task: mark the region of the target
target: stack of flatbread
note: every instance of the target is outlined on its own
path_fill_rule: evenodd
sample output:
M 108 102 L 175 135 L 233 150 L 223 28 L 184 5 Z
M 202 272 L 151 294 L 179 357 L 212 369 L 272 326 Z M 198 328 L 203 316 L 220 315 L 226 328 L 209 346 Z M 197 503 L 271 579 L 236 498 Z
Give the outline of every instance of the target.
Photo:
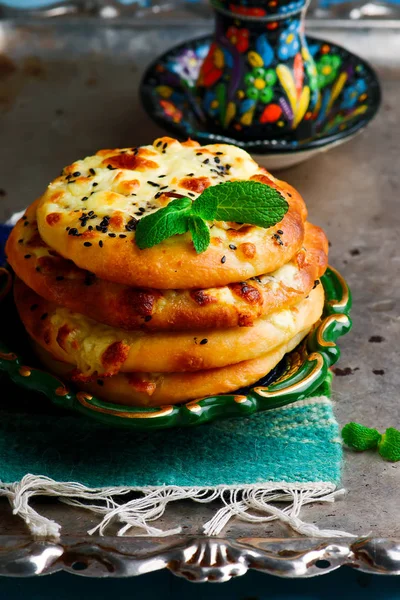
M 164 136 L 149 146 L 101 151 L 65 168 L 15 226 L 7 243 L 7 257 L 16 274 L 14 293 L 17 309 L 43 363 L 55 374 L 74 381 L 76 386 L 106 400 L 125 405 L 159 406 L 232 391 L 257 382 L 300 342 L 320 318 L 325 297 L 319 279 L 326 269 L 328 245 L 324 231 L 308 222 L 304 201 L 294 188 L 272 176 L 240 148 L 221 144 L 202 146 L 192 140 L 182 143 Z M 235 180 L 254 181 L 277 188 L 290 207 L 281 221 L 268 229 L 240 222 L 209 222 L 211 242 L 206 252 L 196 253 L 190 233 L 175 235 L 150 248 L 140 249 L 134 240 L 138 220 L 168 205 L 174 198 L 187 197 L 194 200 L 208 187 Z

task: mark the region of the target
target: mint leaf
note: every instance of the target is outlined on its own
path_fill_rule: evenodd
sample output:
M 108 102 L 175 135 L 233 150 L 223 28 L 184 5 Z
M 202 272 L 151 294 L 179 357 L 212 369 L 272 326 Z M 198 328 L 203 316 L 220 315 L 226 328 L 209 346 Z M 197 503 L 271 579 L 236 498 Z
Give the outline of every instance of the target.
M 180 198 L 172 201 L 165 207 L 139 220 L 137 225 L 135 239 L 137 244 L 140 249 L 149 248 L 174 235 L 178 234 L 182 234 L 188 231 L 188 217 L 191 211 L 192 201 L 188 198 Z
M 382 437 L 380 433 L 375 429 L 367 427 L 357 423 L 351 422 L 344 426 L 341 433 L 344 441 L 347 445 L 359 451 L 363 451 L 377 447 Z
M 394 428 L 388 428 L 382 436 L 381 440 L 378 444 L 378 450 L 380 455 L 385 459 L 392 462 L 396 462 L 400 461 L 400 431 Z
M 209 187 L 193 202 L 192 212 L 205 220 L 231 221 L 256 225 L 264 228 L 268 228 L 281 221 L 288 210 L 289 206 L 282 194 L 270 186 L 254 181 L 235 181 Z
M 192 236 L 193 244 L 195 249 L 197 253 L 201 253 L 205 251 L 208 247 L 210 243 L 210 232 L 209 228 L 202 218 L 195 215 L 189 217 L 188 222 L 189 230 Z

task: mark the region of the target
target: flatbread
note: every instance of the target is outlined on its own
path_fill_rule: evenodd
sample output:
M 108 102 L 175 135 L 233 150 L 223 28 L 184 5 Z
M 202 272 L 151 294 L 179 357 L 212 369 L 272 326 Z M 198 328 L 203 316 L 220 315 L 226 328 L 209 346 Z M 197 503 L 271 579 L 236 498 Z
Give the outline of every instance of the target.
M 37 201 L 28 208 L 23 218 L 16 224 L 9 237 L 6 250 L 9 262 L 18 276 L 31 288 L 45 299 L 113 327 L 125 329 L 161 330 L 223 328 L 241 326 L 251 326 L 257 318 L 277 310 L 289 307 L 297 303 L 309 293 L 315 282 L 325 271 L 327 264 L 328 243 L 324 232 L 318 227 L 305 222 L 305 235 L 303 245 L 290 262 L 272 273 L 245 281 L 216 288 L 203 288 L 192 290 L 159 290 L 148 288 L 134 288 L 100 279 L 90 272 L 79 268 L 71 261 L 62 257 L 43 241 L 38 231 L 36 219 Z
M 75 162 L 66 168 L 48 187 L 38 204 L 37 218 L 40 235 L 51 248 L 83 269 L 89 270 L 102 279 L 135 287 L 150 287 L 158 289 L 187 289 L 222 286 L 274 271 L 289 261 L 302 247 L 307 211 L 303 200 L 297 191 L 286 183 L 278 180 L 258 165 L 245 151 L 234 146 L 219 144 L 200 147 L 196 142 L 189 141 L 183 144 L 171 138 L 164 137 L 156 140 L 152 146 L 100 151 L 95 155 Z M 217 222 L 211 224 L 211 244 L 204 253 L 196 254 L 190 234 L 176 235 L 151 248 L 140 250 L 136 244 L 134 228 L 137 220 L 167 205 L 177 196 L 188 196 L 194 199 L 207 187 L 231 180 L 255 180 L 278 189 L 289 203 L 289 209 L 281 222 L 268 229 L 244 224 Z
M 278 364 L 285 354 L 295 348 L 307 334 L 310 330 L 304 330 L 282 345 L 270 352 L 258 358 L 217 369 L 192 373 L 145 373 L 119 374 L 109 378 L 88 382 L 81 382 L 77 384 L 78 388 L 105 400 L 116 404 L 128 406 L 161 406 L 169 404 L 175 404 L 212 395 L 233 392 L 244 386 L 252 385 L 269 372 Z M 69 380 L 74 374 L 73 367 L 69 364 L 58 361 L 48 352 L 36 343 L 36 350 L 42 362 L 50 371 L 64 379 Z
M 322 284 L 315 287 L 308 296 L 292 307 L 274 312 L 255 321 L 253 327 L 206 330 L 156 332 L 130 331 L 112 328 L 46 301 L 17 279 L 14 288 L 16 306 L 25 327 L 30 335 L 56 358 L 75 365 L 77 369 L 77 377 L 84 379 L 100 376 L 110 376 L 120 372 L 170 372 L 195 371 L 217 368 L 255 358 L 285 343 L 299 332 L 312 326 L 320 317 L 323 309 L 324 295 Z

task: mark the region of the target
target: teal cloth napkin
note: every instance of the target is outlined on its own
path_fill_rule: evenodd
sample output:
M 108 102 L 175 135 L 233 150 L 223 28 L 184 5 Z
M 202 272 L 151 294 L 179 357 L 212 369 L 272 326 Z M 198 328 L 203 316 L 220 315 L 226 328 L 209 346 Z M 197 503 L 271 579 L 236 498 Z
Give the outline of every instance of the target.
M 329 398 L 331 385 L 328 380 L 315 398 L 258 414 L 248 418 L 223 420 L 197 427 L 145 432 L 111 429 L 85 418 L 67 415 L 59 416 L 2 413 L 0 421 L 0 480 L 6 483 L 18 482 L 27 473 L 43 475 L 58 481 L 76 481 L 92 488 L 118 486 L 137 488 L 170 485 L 185 487 L 241 486 L 269 482 L 301 483 L 318 482 L 339 483 L 342 452 L 338 428 Z
M 278 518 L 303 535 L 327 537 L 351 536 L 347 532 L 319 529 L 316 525 L 302 522 L 299 517 L 301 506 L 316 501 L 331 501 L 344 490 L 337 490 L 341 472 L 342 447 L 330 397 L 331 374 L 315 394 L 305 400 L 244 419 L 223 420 L 197 427 L 145 432 L 110 429 L 94 421 L 75 415 L 22 414 L 2 411 L 0 421 L 0 495 L 8 498 L 15 514 L 23 518 L 35 536 L 59 538 L 61 526 L 34 511 L 30 503 L 31 496 L 55 496 L 64 502 L 87 509 L 102 516 L 102 520 L 90 533 L 103 533 L 113 519 L 123 523 L 120 535 L 137 528 L 150 535 L 171 535 L 180 531 L 179 527 L 163 532 L 150 524 L 157 520 L 172 501 L 190 499 L 200 502 L 221 501 L 222 506 L 204 526 L 204 534 L 217 535 L 233 516 L 258 523 Z

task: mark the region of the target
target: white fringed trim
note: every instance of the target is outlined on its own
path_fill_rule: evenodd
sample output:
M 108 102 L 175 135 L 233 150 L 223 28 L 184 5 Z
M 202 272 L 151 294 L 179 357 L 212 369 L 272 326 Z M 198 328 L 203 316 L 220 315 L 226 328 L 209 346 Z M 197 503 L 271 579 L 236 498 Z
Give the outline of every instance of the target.
M 115 487 L 92 489 L 78 483 L 69 482 L 61 483 L 46 477 L 28 474 L 19 482 L 12 484 L 0 484 L 0 495 L 8 498 L 14 513 L 24 520 L 32 534 L 36 537 L 59 540 L 61 525 L 41 515 L 30 506 L 30 499 L 34 496 L 54 496 L 64 503 L 91 511 L 102 516 L 101 522 L 87 533 L 102 535 L 111 523 L 117 521 L 123 524 L 117 535 L 123 536 L 133 528 L 141 530 L 141 535 L 160 536 L 168 536 L 180 533 L 180 527 L 165 531 L 159 529 L 149 524 L 162 516 L 170 502 L 189 499 L 202 503 L 207 503 L 217 500 L 223 502 L 223 507 L 219 509 L 211 520 L 204 524 L 203 531 L 205 535 L 216 536 L 222 531 L 232 517 L 255 523 L 263 523 L 274 520 L 278 520 L 288 525 L 298 533 L 311 537 L 355 537 L 351 534 L 338 530 L 319 529 L 316 525 L 303 522 L 299 517 L 302 506 L 314 502 L 334 502 L 336 497 L 345 493 L 343 489 L 335 491 L 335 485 L 331 483 L 302 484 L 268 483 L 235 487 L 196 487 L 186 488 L 175 486 L 136 488 Z M 140 492 L 141 496 L 123 503 L 115 501 L 121 496 L 133 492 Z

